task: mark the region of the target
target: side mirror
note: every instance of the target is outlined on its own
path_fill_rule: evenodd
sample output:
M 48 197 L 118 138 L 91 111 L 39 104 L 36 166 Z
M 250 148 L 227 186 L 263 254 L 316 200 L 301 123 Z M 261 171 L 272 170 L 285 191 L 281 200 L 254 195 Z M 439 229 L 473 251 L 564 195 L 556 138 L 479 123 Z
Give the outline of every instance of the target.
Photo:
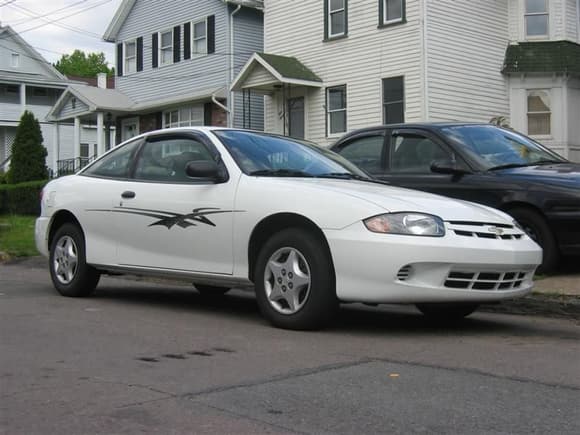
M 186 176 L 193 178 L 203 178 L 215 180 L 221 180 L 220 169 L 217 163 L 213 161 L 209 160 L 202 160 L 200 161 L 191 161 L 187 163 L 185 170 Z
M 464 169 L 458 167 L 457 163 L 449 159 L 442 160 L 436 160 L 432 162 L 430 166 L 430 170 L 435 173 L 457 175 L 461 175 L 466 174 L 471 172 Z

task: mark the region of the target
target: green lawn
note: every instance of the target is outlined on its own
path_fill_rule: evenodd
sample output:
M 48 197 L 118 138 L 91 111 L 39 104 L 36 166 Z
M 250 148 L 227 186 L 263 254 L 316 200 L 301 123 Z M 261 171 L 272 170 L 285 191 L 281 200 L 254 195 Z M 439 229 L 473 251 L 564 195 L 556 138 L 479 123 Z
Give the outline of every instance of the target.
M 34 236 L 34 230 L 35 216 L 11 215 L 0 215 L 0 252 L 6 253 L 12 257 L 17 257 L 38 255 L 35 245 Z

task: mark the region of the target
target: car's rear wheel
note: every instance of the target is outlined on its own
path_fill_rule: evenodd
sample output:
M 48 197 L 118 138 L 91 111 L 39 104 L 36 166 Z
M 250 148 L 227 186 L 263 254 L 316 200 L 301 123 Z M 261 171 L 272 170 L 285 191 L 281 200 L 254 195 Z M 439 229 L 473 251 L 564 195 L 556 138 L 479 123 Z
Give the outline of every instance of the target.
M 263 315 L 276 327 L 300 330 L 317 329 L 329 324 L 338 308 L 338 301 L 336 296 L 334 272 L 328 250 L 314 233 L 298 228 L 291 228 L 275 234 L 264 244 L 258 256 L 254 277 L 257 302 Z
M 70 223 L 66 223 L 57 230 L 52 240 L 49 259 L 51 278 L 54 286 L 61 295 L 71 297 L 82 297 L 87 296 L 93 293 L 100 279 L 100 274 L 96 269 L 86 264 L 85 246 L 84 235 L 77 225 Z
M 198 284 L 193 283 L 195 287 L 200 294 L 205 297 L 213 297 L 222 296 L 226 294 L 230 289 L 229 287 L 223 287 L 210 285 Z
M 448 303 L 426 303 L 424 304 L 417 304 L 416 306 L 428 319 L 440 322 L 452 322 L 460 320 L 470 315 L 478 308 L 478 304 Z
M 537 243 L 543 248 L 543 256 L 541 265 L 537 268 L 537 273 L 549 273 L 554 271 L 559 261 L 559 252 L 557 243 L 554 235 L 544 218 L 541 214 L 533 210 L 521 207 L 517 207 L 507 211 L 522 227 L 527 234 Z

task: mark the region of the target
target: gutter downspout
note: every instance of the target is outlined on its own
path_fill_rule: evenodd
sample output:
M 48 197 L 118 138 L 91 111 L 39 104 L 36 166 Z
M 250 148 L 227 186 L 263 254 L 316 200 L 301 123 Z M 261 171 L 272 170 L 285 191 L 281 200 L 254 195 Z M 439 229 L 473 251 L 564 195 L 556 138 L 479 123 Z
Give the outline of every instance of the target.
M 228 109 L 228 107 L 224 105 L 217 100 L 216 95 L 217 92 L 215 92 L 211 95 L 211 99 L 213 103 L 224 110 L 228 115 L 228 117 L 229 117 L 231 113 L 230 109 Z
M 229 25 L 230 47 L 230 56 L 228 56 L 230 65 L 229 66 L 229 70 L 230 74 L 228 88 L 229 89 L 233 83 L 234 77 L 235 54 L 234 53 L 234 16 L 239 12 L 243 5 L 238 4 L 236 8 L 233 10 L 229 16 Z M 229 92 L 228 106 L 231 108 L 228 111 L 229 114 L 228 119 L 228 127 L 233 127 L 234 121 L 235 106 L 234 101 L 234 93 L 231 89 Z M 213 95 L 212 96 L 212 100 L 215 101 Z M 224 105 L 219 104 L 220 108 Z

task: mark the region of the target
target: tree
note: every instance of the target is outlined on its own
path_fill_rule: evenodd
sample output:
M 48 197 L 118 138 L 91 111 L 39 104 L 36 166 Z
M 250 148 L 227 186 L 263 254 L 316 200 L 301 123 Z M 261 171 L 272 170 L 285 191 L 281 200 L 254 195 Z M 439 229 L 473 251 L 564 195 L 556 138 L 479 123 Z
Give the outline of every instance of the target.
M 47 150 L 43 145 L 43 138 L 39 122 L 31 112 L 25 111 L 20 120 L 13 145 L 10 166 L 7 176 L 8 182 L 14 184 L 29 181 L 48 179 L 48 171 L 46 165 Z
M 65 75 L 84 77 L 95 77 L 99 73 L 105 73 L 109 76 L 114 74 L 114 68 L 109 68 L 103 52 L 97 53 L 86 53 L 78 49 L 69 55 L 63 55 L 59 61 L 53 66 L 60 72 Z

